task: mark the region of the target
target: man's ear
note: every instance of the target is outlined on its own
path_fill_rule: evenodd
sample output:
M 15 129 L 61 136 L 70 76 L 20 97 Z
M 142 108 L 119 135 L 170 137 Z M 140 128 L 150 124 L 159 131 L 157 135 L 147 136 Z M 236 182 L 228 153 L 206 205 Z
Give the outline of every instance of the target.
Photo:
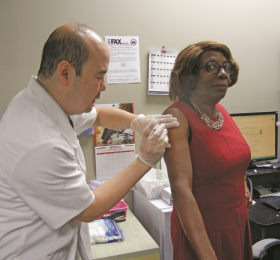
M 68 85 L 70 77 L 71 72 L 72 72 L 70 63 L 64 60 L 65 61 L 61 61 L 58 66 L 58 76 L 60 80 L 64 85 Z

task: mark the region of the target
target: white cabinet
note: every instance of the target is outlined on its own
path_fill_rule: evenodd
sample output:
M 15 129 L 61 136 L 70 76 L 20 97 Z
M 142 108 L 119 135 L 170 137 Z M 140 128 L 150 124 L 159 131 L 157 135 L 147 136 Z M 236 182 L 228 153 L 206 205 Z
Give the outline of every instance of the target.
M 160 247 L 160 260 L 173 260 L 173 249 L 171 240 L 170 229 L 170 219 L 172 210 L 172 206 L 170 206 L 161 199 L 149 200 L 136 190 L 134 192 L 134 214 L 139 221 L 144 227 L 147 231 Z

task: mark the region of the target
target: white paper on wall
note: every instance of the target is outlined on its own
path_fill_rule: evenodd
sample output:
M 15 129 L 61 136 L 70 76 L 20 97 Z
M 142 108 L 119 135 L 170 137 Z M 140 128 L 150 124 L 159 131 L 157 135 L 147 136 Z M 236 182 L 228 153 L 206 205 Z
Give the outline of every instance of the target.
M 96 172 L 96 180 L 108 180 L 114 176 L 130 164 L 135 158 L 135 144 L 130 144 L 128 145 L 118 145 L 114 146 L 114 145 L 109 146 L 95 147 Z
M 110 53 L 110 57 L 109 68 L 107 74 L 107 84 L 126 83 L 141 83 L 140 70 L 139 47 L 139 36 L 105 36 L 105 43 L 106 43 Z
M 169 83 L 170 75 L 175 63 L 175 61 L 177 57 L 179 52 L 175 51 L 165 51 L 165 53 L 162 53 L 162 50 L 157 49 L 159 50 L 150 49 L 149 52 L 149 77 L 148 90 L 148 94 L 153 95 L 168 95 L 169 89 Z

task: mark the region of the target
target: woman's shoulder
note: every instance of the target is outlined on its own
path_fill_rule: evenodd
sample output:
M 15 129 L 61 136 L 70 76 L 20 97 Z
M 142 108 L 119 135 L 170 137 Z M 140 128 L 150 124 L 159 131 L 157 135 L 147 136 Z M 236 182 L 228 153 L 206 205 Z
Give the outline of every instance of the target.
M 186 114 L 187 107 L 188 107 L 186 103 L 180 100 L 178 101 L 177 101 L 172 104 L 167 108 L 165 110 L 163 113 L 164 114 L 172 114 L 174 116 L 179 113 L 179 114 L 183 113 L 181 114 Z
M 169 106 L 166 110 L 170 109 L 171 108 L 176 108 L 182 111 L 188 110 L 189 108 L 189 107 L 184 101 L 180 100 L 179 100 L 175 102 Z
M 171 114 L 176 117 L 180 115 L 181 118 L 182 116 L 182 119 L 189 121 L 189 117 L 191 117 L 196 113 L 188 104 L 181 100 L 180 100 L 176 102 L 175 102 L 166 109 L 163 114 Z

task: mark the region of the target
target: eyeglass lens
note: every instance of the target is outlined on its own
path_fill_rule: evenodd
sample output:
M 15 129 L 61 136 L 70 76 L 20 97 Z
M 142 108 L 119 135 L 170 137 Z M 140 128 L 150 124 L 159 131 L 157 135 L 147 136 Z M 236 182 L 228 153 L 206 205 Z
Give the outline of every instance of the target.
M 230 63 L 226 63 L 222 65 L 217 64 L 219 63 L 213 62 L 206 62 L 204 65 L 205 69 L 210 73 L 217 73 L 220 69 L 221 66 L 227 74 L 232 74 L 234 70 L 235 66 L 235 65 Z

